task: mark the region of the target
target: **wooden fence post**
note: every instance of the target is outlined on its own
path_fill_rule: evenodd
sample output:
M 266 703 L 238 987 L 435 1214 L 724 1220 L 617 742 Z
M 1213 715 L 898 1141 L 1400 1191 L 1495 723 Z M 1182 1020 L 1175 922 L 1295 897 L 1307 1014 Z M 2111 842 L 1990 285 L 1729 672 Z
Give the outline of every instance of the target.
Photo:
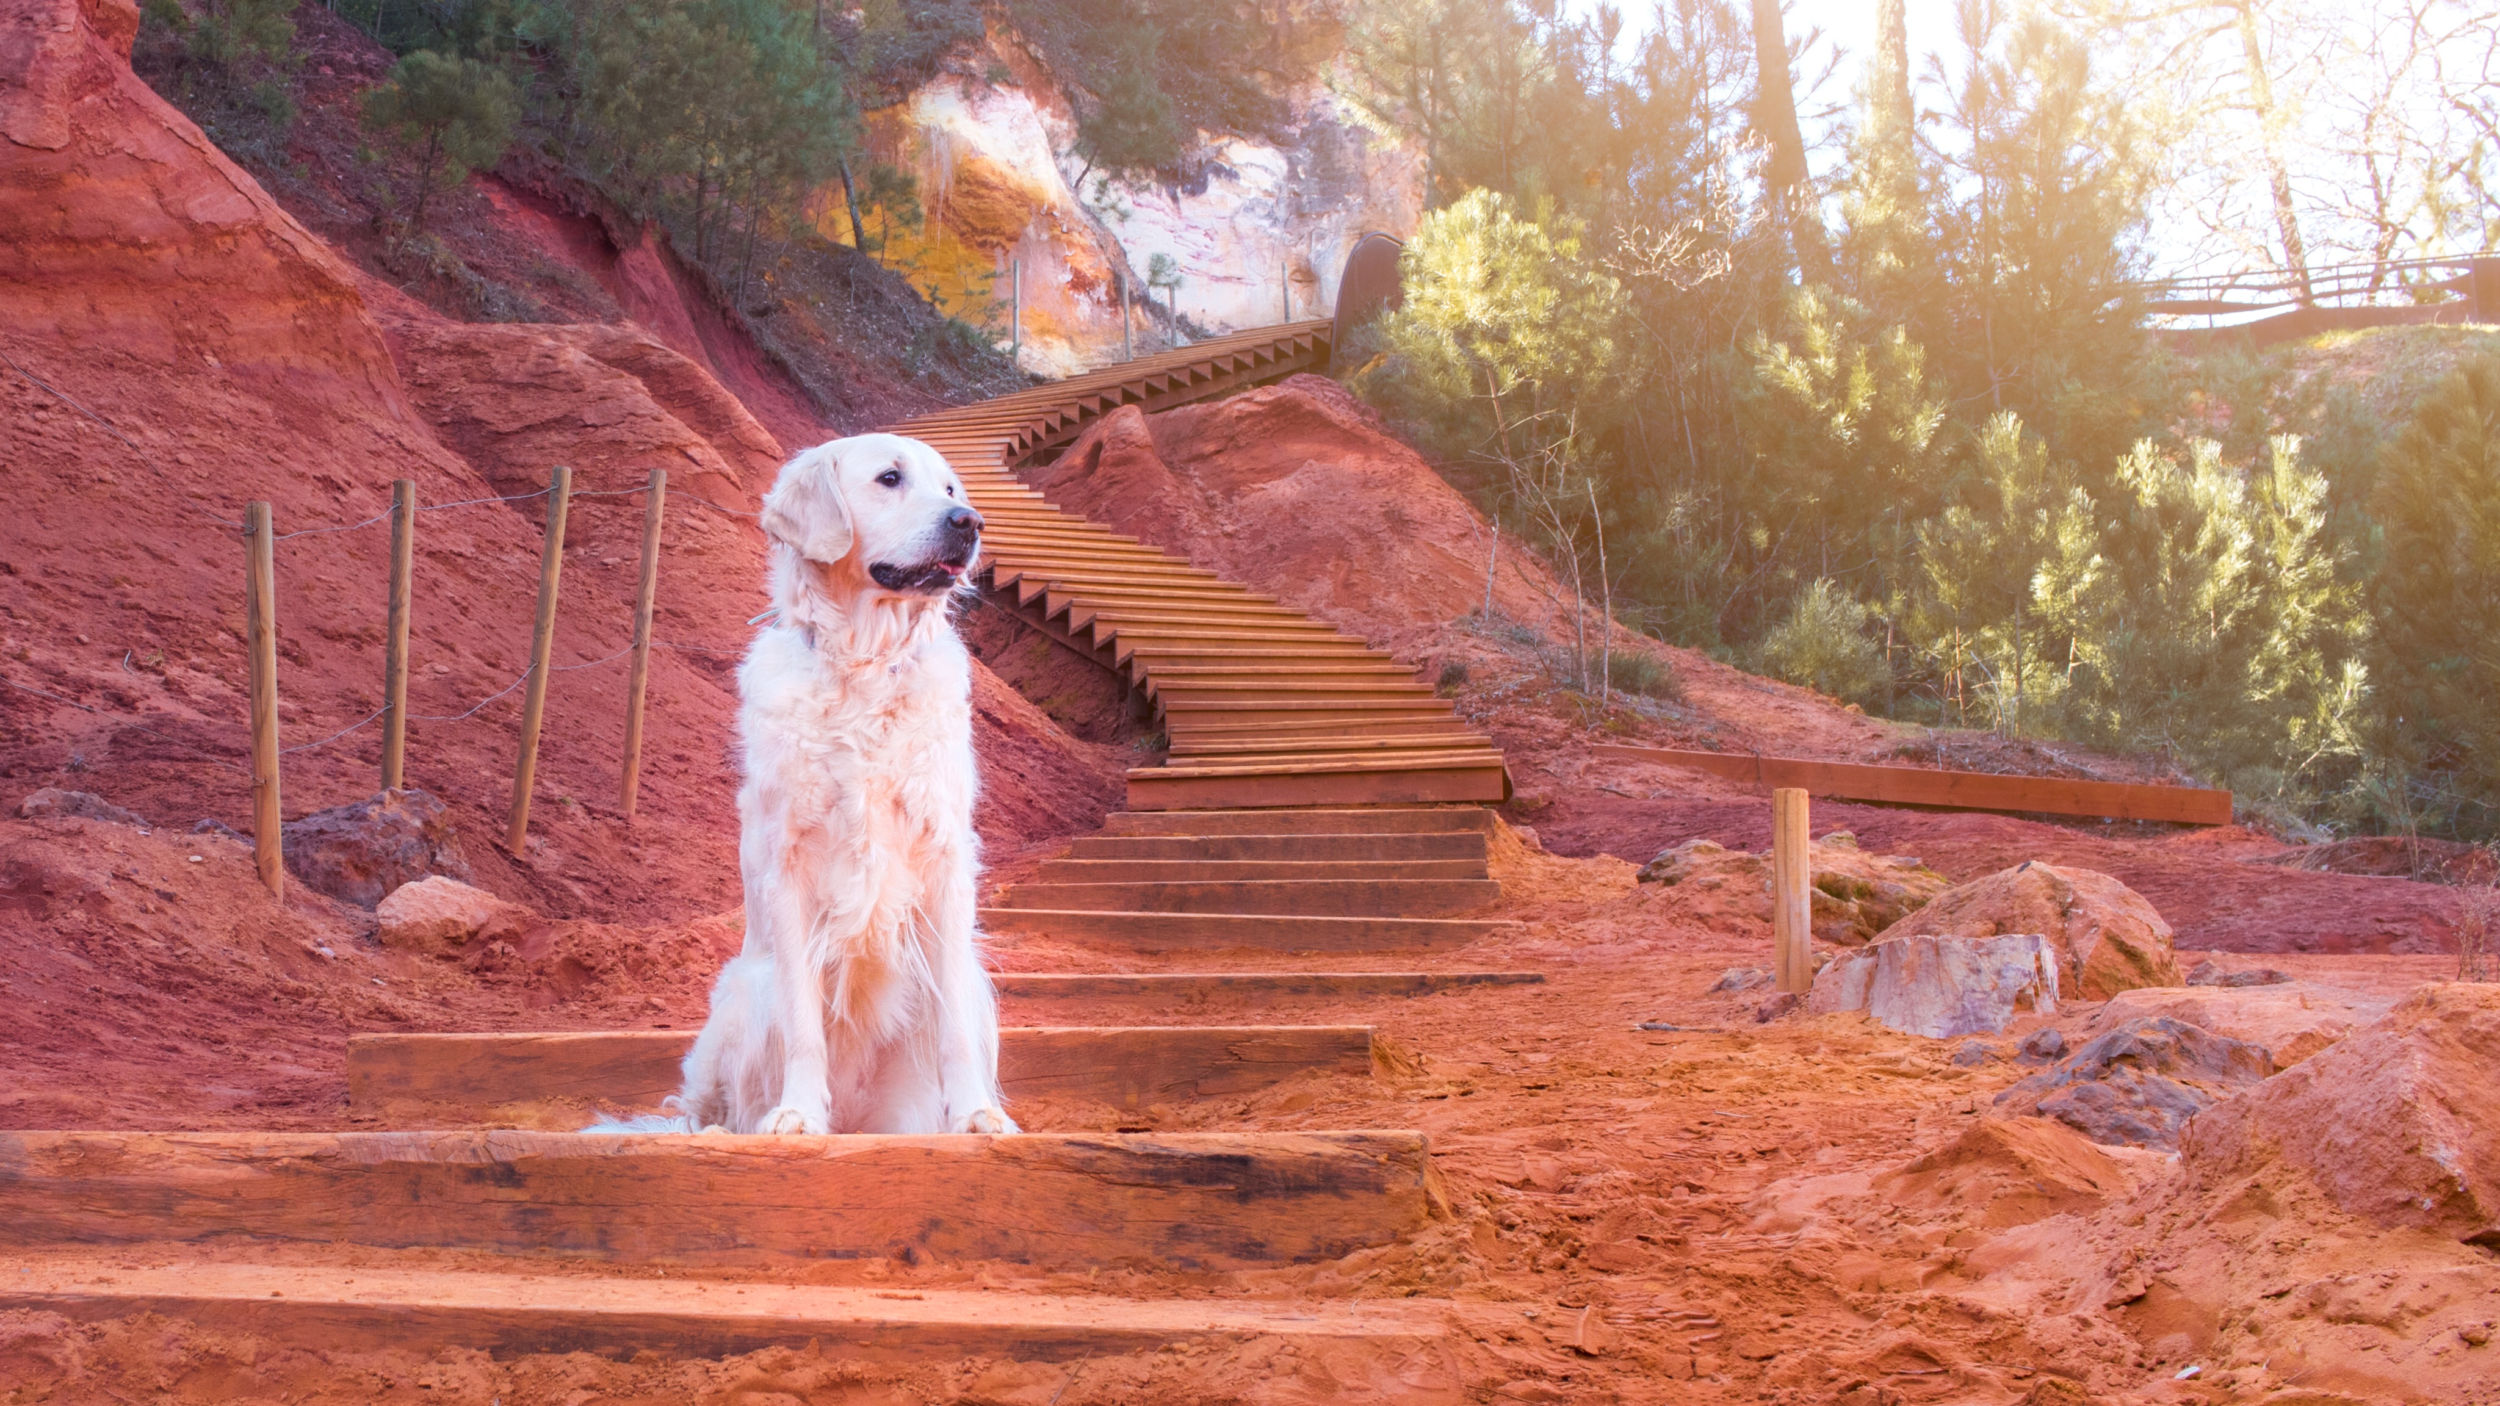
M 622 762 L 621 809 L 627 821 L 632 821 L 636 807 L 641 746 L 667 470 L 654 467 L 648 485 L 640 575 L 635 615 Z
M 515 857 L 523 855 L 550 664 L 570 482 L 570 468 L 557 465 L 551 475 L 542 556 L 542 569 L 509 820 L 504 845 Z
M 409 637 L 415 491 L 413 480 L 399 479 L 393 485 L 391 564 L 388 589 L 381 782 L 383 790 L 403 789 L 406 728 L 407 661 Z
M 1772 886 L 1776 983 L 1780 992 L 1809 992 L 1813 978 L 1810 942 L 1812 862 L 1809 834 L 1809 793 L 1803 789 L 1780 788 L 1773 790 L 1773 847 Z
M 254 501 L 246 505 L 244 524 L 247 559 L 246 641 L 249 664 L 249 701 L 251 736 L 253 818 L 256 871 L 275 899 L 283 901 L 284 883 L 274 605 L 274 535 L 270 502 Z

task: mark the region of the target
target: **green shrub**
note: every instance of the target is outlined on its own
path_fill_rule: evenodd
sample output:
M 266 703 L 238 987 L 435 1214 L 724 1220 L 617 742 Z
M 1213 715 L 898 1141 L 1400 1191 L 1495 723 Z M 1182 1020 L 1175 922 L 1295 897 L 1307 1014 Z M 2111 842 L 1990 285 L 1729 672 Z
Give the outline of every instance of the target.
M 423 232 L 428 201 L 436 188 L 455 186 L 474 168 L 492 167 L 509 148 L 520 113 L 520 100 L 510 80 L 499 69 L 475 59 L 450 57 L 421 49 L 402 58 L 384 82 L 365 94 L 362 119 L 365 129 L 411 152 L 417 166 L 410 222 L 411 233 Z
M 1861 702 L 1873 699 L 1890 683 L 1890 671 L 1881 649 L 1868 634 L 1872 613 L 1828 578 L 1818 578 L 1800 592 L 1788 618 L 1769 632 L 1760 648 L 1764 664 L 1779 677 L 1836 697 Z
M 1639 651 L 1619 651 L 1612 654 L 1610 679 L 1613 690 L 1668 701 L 1682 701 L 1685 695 L 1680 676 L 1672 664 L 1659 656 Z M 1601 660 L 1591 673 L 1594 678 L 1607 666 Z

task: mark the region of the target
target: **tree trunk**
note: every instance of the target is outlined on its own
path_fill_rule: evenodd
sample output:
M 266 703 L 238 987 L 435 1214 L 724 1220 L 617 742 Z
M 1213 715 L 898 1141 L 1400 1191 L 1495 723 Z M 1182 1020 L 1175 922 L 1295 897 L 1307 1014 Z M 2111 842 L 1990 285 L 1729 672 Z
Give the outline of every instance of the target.
M 1879 146 L 1906 171 L 1912 166 L 1915 116 L 1911 92 L 1906 25 L 1906 0 L 1878 0 L 1877 34 L 1870 60 L 1870 101 L 1869 122 Z
M 2287 265 L 2304 305 L 2312 300 L 2304 240 L 2301 233 L 2289 175 L 2281 149 L 2278 118 L 2256 21 L 2254 0 L 2240 0 L 2235 7 L 2238 33 L 2241 41 L 2252 103 L 2260 127 L 2263 158 L 2267 167 L 2270 192 Z
M 837 164 L 845 196 L 848 217 L 854 236 L 854 248 L 863 254 L 868 254 L 864 226 L 846 156 L 838 159 Z
M 1800 275 L 1806 283 L 1829 284 L 1832 272 L 1830 255 L 1809 184 L 1809 173 L 1795 104 L 1780 0 L 1751 0 L 1758 72 L 1755 124 L 1772 146 L 1765 176 L 1767 200 L 1787 231 Z

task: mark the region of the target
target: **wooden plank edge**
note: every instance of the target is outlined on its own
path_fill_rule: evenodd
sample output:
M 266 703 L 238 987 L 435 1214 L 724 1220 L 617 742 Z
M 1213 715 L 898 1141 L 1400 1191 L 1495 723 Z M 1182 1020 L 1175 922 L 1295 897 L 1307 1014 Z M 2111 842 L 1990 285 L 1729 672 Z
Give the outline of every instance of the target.
M 2207 825 L 2232 823 L 2232 793 L 2226 790 L 1997 774 L 1725 753 L 1700 752 L 1600 743 L 1590 749 L 1597 754 L 1697 769 L 1730 779 L 1778 787 L 1797 787 L 1828 798 L 1978 811 L 2055 814 Z

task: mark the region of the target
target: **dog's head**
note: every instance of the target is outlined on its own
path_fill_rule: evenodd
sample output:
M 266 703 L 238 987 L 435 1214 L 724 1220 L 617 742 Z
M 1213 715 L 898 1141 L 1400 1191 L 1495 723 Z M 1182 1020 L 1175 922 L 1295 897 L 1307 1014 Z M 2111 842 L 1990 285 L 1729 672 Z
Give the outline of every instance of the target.
M 764 530 L 822 573 L 828 571 L 850 586 L 898 596 L 938 597 L 960 585 L 977 554 L 982 518 L 971 507 L 960 480 L 938 451 L 919 441 L 894 435 L 872 434 L 833 441 L 802 453 L 787 463 L 761 505 Z

